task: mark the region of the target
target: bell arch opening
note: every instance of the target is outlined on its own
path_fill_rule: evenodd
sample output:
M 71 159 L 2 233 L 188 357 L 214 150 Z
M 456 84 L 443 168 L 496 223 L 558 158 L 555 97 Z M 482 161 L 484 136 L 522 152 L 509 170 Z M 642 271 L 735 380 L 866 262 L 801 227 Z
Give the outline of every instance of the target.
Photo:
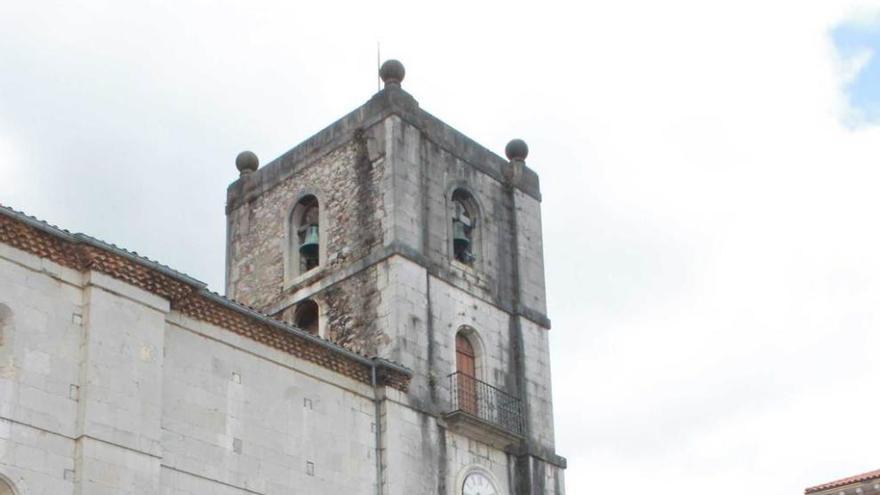
M 454 190 L 451 196 L 452 249 L 452 256 L 454 260 L 472 267 L 479 258 L 480 242 L 480 215 L 477 203 L 473 195 L 466 189 L 459 187 Z
M 288 220 L 288 241 L 286 259 L 286 275 L 288 280 L 293 279 L 310 271 L 320 266 L 324 249 L 322 242 L 323 235 L 322 228 L 322 214 L 318 198 L 312 194 L 307 194 L 300 198 L 291 210 Z

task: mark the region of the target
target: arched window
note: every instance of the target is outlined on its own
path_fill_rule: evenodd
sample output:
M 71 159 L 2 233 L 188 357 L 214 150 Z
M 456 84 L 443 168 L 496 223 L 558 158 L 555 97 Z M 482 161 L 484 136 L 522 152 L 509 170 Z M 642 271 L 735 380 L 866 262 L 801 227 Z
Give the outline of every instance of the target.
M 6 304 L 0 304 L 0 348 L 7 342 L 10 337 L 12 322 L 12 311 Z M 1 491 L 0 495 L 2 495 Z
M 0 375 L 6 374 L 5 372 L 14 370 L 13 349 L 14 330 L 13 314 L 12 310 L 6 304 L 0 304 Z M 0 495 L 4 495 L 2 488 L 2 475 L 0 475 Z
M 16 495 L 17 492 L 14 490 L 11 484 L 4 476 L 0 475 L 0 495 Z
M 463 411 L 476 415 L 478 411 L 476 372 L 476 357 L 473 346 L 467 336 L 460 330 L 456 336 L 456 360 L 457 392 L 458 408 Z
M 452 250 L 454 259 L 468 265 L 472 265 L 477 258 L 479 242 L 478 235 L 478 208 L 472 195 L 464 189 L 456 189 L 452 195 Z
M 320 265 L 321 247 L 320 207 L 317 198 L 313 195 L 308 195 L 299 200 L 292 210 L 290 218 L 290 243 L 289 249 L 290 263 L 290 275 L 295 276 L 302 274 Z
M 297 306 L 294 316 L 294 325 L 299 328 L 315 335 L 319 335 L 319 307 L 314 301 L 309 299 L 302 302 Z

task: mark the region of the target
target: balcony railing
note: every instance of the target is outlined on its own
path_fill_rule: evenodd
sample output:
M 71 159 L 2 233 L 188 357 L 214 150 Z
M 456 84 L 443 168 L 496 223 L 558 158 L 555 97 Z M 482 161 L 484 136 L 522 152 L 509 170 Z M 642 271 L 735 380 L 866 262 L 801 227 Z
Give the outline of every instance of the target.
M 519 399 L 503 391 L 464 373 L 457 372 L 449 375 L 452 407 L 450 414 L 462 412 L 514 434 L 519 436 L 523 435 L 523 421 Z

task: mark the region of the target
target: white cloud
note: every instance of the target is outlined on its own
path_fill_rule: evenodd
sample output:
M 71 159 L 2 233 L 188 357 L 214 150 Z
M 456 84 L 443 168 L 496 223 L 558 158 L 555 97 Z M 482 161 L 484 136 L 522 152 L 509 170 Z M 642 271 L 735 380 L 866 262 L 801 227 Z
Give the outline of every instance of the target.
M 841 65 L 839 69 L 840 76 L 844 84 L 848 84 L 854 81 L 859 74 L 870 62 L 874 55 L 874 51 L 868 48 L 864 48 L 847 57 L 841 58 Z

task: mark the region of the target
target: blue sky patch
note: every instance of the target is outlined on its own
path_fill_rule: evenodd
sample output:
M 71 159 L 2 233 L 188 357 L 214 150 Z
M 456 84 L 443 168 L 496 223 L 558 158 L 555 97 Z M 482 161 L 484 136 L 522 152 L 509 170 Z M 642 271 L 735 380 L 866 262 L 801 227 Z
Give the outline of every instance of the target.
M 880 21 L 872 23 L 845 23 L 832 30 L 831 34 L 832 40 L 840 56 L 845 60 L 853 60 L 868 52 L 870 57 L 867 63 L 847 86 L 846 91 L 851 105 L 868 121 L 874 123 L 880 123 Z

